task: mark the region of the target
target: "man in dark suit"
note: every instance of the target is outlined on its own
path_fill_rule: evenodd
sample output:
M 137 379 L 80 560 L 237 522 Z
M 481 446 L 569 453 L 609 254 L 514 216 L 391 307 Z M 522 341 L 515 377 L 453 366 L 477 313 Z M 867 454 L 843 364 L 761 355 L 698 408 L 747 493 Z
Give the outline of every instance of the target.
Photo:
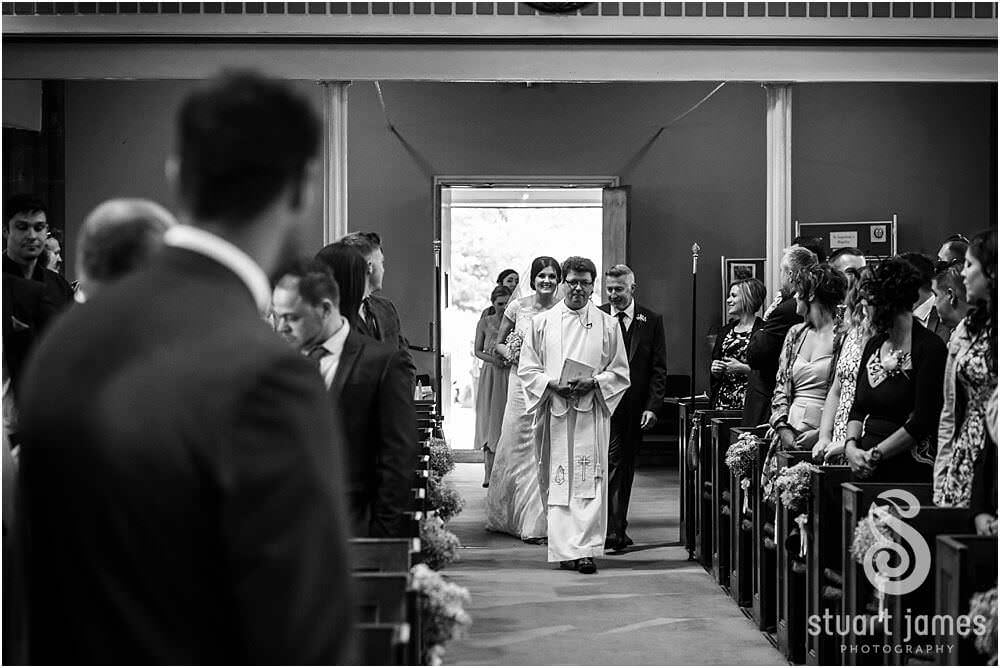
M 31 194 L 15 194 L 5 202 L 3 234 L 5 242 L 5 252 L 3 256 L 3 273 L 38 282 L 44 286 L 48 301 L 59 311 L 73 301 L 73 290 L 69 283 L 59 274 L 46 268 L 39 260 L 44 250 L 49 231 L 46 206 L 42 200 Z
M 50 329 L 29 364 L 22 399 L 22 477 L 29 542 L 30 662 L 37 664 L 351 664 L 352 592 L 339 451 L 342 441 L 322 382 L 311 363 L 287 348 L 261 317 L 270 297 L 268 274 L 284 262 L 299 228 L 306 224 L 308 176 L 320 140 L 319 122 L 307 101 L 280 84 L 251 73 L 232 73 L 187 97 L 179 112 L 177 150 L 167 168 L 189 224 L 174 226 L 164 237 L 165 248 L 147 267 L 103 289 L 95 298 L 63 315 Z
M 272 306 L 278 332 L 299 351 L 317 362 L 333 402 L 340 406 L 347 448 L 347 485 L 352 527 L 355 536 L 378 537 L 407 537 L 411 492 L 417 464 L 416 419 L 409 373 L 402 351 L 392 346 L 379 343 L 355 330 L 340 312 L 340 297 L 337 284 L 328 268 L 320 262 L 293 267 L 278 283 L 273 293 Z
M 13 386 L 15 397 L 21 382 L 23 367 L 35 343 L 46 326 L 57 310 L 43 284 L 39 282 L 6 273 L 3 277 L 3 353 L 5 365 Z
M 799 272 L 817 263 L 817 255 L 804 246 L 791 246 L 784 251 L 780 266 L 782 282 L 780 292 L 764 314 L 764 323 L 752 335 L 748 346 L 747 363 L 751 370 L 748 380 L 748 387 L 742 420 L 743 426 L 755 426 L 767 423 L 771 413 L 771 401 L 775 386 L 780 354 L 785 337 L 792 325 L 802 322 L 802 318 L 796 314 L 796 305 L 792 290 L 792 279 Z
M 635 458 L 641 444 L 643 432 L 655 426 L 665 392 L 667 376 L 664 329 L 661 315 L 637 304 L 634 298 L 636 285 L 634 274 L 628 266 L 619 263 L 606 271 L 604 283 L 609 302 L 599 307 L 618 319 L 628 353 L 631 384 L 611 418 L 609 453 L 608 507 L 609 513 L 606 548 L 618 551 L 634 543 L 626 534 L 628 508 L 634 476 Z

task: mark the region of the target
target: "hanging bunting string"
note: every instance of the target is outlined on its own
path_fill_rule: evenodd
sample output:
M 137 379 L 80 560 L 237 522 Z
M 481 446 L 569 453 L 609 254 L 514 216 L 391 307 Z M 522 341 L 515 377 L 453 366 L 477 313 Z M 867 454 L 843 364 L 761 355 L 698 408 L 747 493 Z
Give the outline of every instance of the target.
M 428 178 L 432 178 L 436 173 L 433 167 L 399 132 L 391 122 L 380 83 L 375 80 L 374 84 L 378 99 L 388 131 L 394 135 L 400 142 L 403 148 L 417 164 Z
M 716 86 L 713 90 L 703 97 L 697 103 L 659 128 L 647 142 L 641 146 L 635 154 L 625 165 L 619 172 L 619 174 L 625 174 L 630 173 L 645 156 L 660 137 L 665 130 L 678 123 L 699 108 L 725 86 L 727 82 L 722 82 Z

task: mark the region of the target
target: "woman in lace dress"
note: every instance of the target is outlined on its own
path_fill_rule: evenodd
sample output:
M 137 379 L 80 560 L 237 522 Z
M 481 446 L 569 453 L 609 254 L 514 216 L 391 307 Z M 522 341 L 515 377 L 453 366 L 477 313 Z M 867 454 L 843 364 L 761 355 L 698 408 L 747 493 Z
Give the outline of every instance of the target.
M 522 340 L 534 315 L 546 311 L 558 302 L 558 289 L 561 278 L 560 264 L 553 258 L 544 255 L 532 261 L 528 286 L 533 290 L 527 296 L 511 300 L 506 309 L 500 325 L 495 352 L 509 361 L 512 367 L 508 382 L 507 401 L 491 474 L 486 501 L 486 530 L 511 534 L 529 542 L 542 542 L 546 535 L 546 514 L 541 499 L 538 483 L 537 459 L 534 447 L 533 416 L 527 412 L 525 395 L 516 370 L 520 346 L 507 338 L 513 333 Z
M 860 288 L 863 279 L 871 270 L 865 266 L 860 271 L 852 268 L 845 271 L 848 281 L 848 289 L 843 316 L 839 325 L 837 336 L 842 342 L 834 347 L 838 350 L 835 361 L 835 374 L 825 404 L 817 442 L 813 447 L 813 456 L 816 461 L 831 464 L 846 464 L 843 454 L 849 414 L 854 401 L 857 375 L 864 346 L 871 335 L 871 330 Z
M 968 249 L 963 273 L 967 298 L 975 307 L 955 331 L 953 344 L 957 349 L 954 365 L 954 425 L 951 438 L 943 442 L 939 439 L 939 450 L 935 464 L 934 501 L 936 505 L 950 507 L 969 507 L 975 464 L 987 440 L 987 405 L 997 386 L 995 307 L 997 296 L 997 281 L 996 230 L 991 230 L 975 236 Z
M 744 406 L 750 369 L 746 363 L 750 337 L 764 321 L 756 315 L 766 299 L 766 290 L 762 282 L 755 278 L 736 281 L 731 285 L 727 301 L 728 317 L 733 318 L 718 335 L 712 353 L 710 388 L 710 403 L 714 410 L 742 410 Z

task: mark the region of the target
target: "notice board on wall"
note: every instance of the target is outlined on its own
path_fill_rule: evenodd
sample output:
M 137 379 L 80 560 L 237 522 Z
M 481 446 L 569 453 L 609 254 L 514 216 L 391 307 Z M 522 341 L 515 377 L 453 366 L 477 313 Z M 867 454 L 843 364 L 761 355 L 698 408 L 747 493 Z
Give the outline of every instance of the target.
M 892 214 L 890 219 L 878 221 L 836 222 L 795 222 L 795 236 L 800 236 L 816 238 L 824 249 L 828 256 L 840 248 L 852 247 L 860 249 L 865 256 L 874 259 L 884 259 L 897 253 L 897 214 Z

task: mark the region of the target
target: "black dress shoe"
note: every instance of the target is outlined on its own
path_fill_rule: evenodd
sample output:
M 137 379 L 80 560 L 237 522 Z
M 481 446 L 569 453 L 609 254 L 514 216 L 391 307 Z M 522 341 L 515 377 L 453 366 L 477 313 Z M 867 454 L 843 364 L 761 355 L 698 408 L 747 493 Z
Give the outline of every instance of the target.
M 582 574 L 594 574 L 598 571 L 596 565 L 593 559 L 589 557 L 585 557 L 577 560 L 577 570 Z
M 621 551 L 626 547 L 626 543 L 615 536 L 611 536 L 606 539 L 605 544 L 605 549 L 613 551 Z
M 577 566 L 578 560 L 568 560 L 566 561 L 560 561 L 560 566 L 559 564 L 560 569 L 569 570 L 577 570 Z
M 634 541 L 626 534 L 625 536 L 624 543 L 625 546 L 630 546 L 634 545 Z

